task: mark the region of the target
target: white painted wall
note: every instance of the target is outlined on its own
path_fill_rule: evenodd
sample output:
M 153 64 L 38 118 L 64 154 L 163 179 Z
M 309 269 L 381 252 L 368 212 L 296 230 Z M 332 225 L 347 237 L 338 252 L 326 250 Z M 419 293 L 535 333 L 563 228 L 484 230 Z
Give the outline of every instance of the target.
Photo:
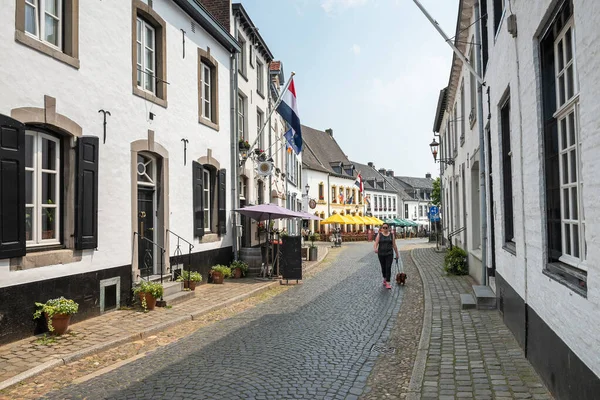
M 170 205 L 170 229 L 187 238 L 192 239 L 192 161 L 206 155 L 209 147 L 216 158 L 230 174 L 230 54 L 197 25 L 196 33 L 187 32 L 185 60 L 182 55 L 180 26 L 189 26 L 190 18 L 168 0 L 154 0 L 154 9 L 167 21 L 167 62 L 168 108 L 164 109 L 132 94 L 131 47 L 131 1 L 105 0 L 97 4 L 80 1 L 79 44 L 81 68 L 77 70 L 14 41 L 15 21 L 15 2 L 8 2 L 0 16 L 0 62 L 2 94 L 0 98 L 0 113 L 10 115 L 11 109 L 21 107 L 43 107 L 44 94 L 57 98 L 56 112 L 65 115 L 83 127 L 83 135 L 102 136 L 102 114 L 97 113 L 99 109 L 109 110 L 112 114 L 108 119 L 106 144 L 100 144 L 99 197 L 99 242 L 97 251 L 85 251 L 81 262 L 43 267 L 25 271 L 9 272 L 8 260 L 0 260 L 0 287 L 131 264 L 132 260 L 131 203 L 131 163 L 130 142 L 147 138 L 148 129 L 155 131 L 155 142 L 165 147 L 169 153 Z M 218 132 L 198 123 L 197 69 L 198 65 L 196 46 L 210 47 L 212 56 L 219 62 L 219 99 L 220 128 Z M 229 227 L 228 234 L 216 242 L 204 244 L 195 240 L 195 252 L 232 245 Z M 183 166 L 183 137 L 188 139 L 187 165 Z M 154 121 L 147 120 L 149 110 L 156 114 Z M 227 179 L 227 192 L 229 197 L 231 182 Z M 228 199 L 227 208 L 229 216 L 230 203 Z

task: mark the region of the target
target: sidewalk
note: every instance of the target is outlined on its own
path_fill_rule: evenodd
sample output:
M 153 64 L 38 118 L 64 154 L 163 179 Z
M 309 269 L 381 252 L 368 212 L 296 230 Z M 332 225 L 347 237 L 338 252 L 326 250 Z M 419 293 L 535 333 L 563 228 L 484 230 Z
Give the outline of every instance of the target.
M 237 279 L 227 279 L 223 285 L 204 284 L 196 288 L 194 298 L 167 308 L 158 308 L 145 314 L 137 310 L 118 310 L 71 325 L 68 333 L 57 338 L 56 342 L 51 345 L 38 344 L 39 336 L 35 336 L 5 345 L 0 347 L 0 390 L 4 389 L 52 368 L 78 360 L 85 357 L 132 341 L 141 339 L 175 325 L 195 319 L 200 316 L 243 300 L 280 284 L 279 280 L 265 281 L 252 278 Z M 329 252 L 329 246 L 319 246 L 319 260 L 310 262 L 303 261 L 303 274 L 322 262 Z
M 418 268 L 423 281 L 424 295 L 424 312 L 423 327 L 408 393 L 407 399 L 446 399 L 465 398 L 488 399 L 513 399 L 517 398 L 540 399 L 553 399 L 550 394 L 518 345 L 512 334 L 504 324 L 498 310 L 461 310 L 460 293 L 471 293 L 472 280 L 468 277 L 446 276 L 442 268 L 444 254 L 435 252 L 433 248 L 412 249 L 411 255 Z

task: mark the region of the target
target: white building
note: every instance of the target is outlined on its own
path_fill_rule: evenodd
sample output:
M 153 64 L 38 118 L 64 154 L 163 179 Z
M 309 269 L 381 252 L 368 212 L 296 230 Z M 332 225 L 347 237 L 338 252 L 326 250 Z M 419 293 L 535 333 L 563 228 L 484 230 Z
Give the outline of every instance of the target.
M 364 196 L 366 197 L 364 215 L 371 216 L 384 220 L 397 217 L 398 211 L 402 206 L 397 187 L 386 178 L 386 173 L 385 169 L 376 170 L 375 166 L 371 161 L 367 165 L 352 161 L 357 173 L 360 173 L 363 180 Z
M 600 208 L 597 201 L 600 191 L 595 174 L 600 165 L 595 152 L 600 145 L 598 103 L 596 95 L 600 89 L 600 58 L 598 54 L 600 10 L 596 1 L 575 0 L 526 2 L 490 0 L 482 2 L 482 72 L 485 81 L 484 116 L 474 112 L 473 80 L 455 57 L 445 101 L 440 101 L 434 130 L 440 132 L 441 146 L 440 157 L 455 160 L 443 170 L 443 196 L 449 230 L 467 227 L 456 242 L 469 252 L 470 271 L 479 281 L 483 278 L 476 265 L 480 240 L 478 192 L 479 161 L 478 130 L 469 128 L 472 120 L 483 117 L 485 133 L 488 256 L 486 260 L 502 316 L 531 362 L 556 398 L 597 399 L 600 388 L 600 294 L 597 264 L 600 260 L 600 227 L 590 222 L 600 220 Z M 456 44 L 470 60 L 476 60 L 467 43 L 477 42 L 473 28 L 462 30 L 477 20 L 473 0 L 462 0 L 460 6 Z
M 0 109 L 0 282 L 0 344 L 34 333 L 31 311 L 35 303 L 63 295 L 81 304 L 76 320 L 93 316 L 130 300 L 132 283 L 144 276 L 170 273 L 178 241 L 171 231 L 193 244 L 192 268 L 206 274 L 209 261 L 226 263 L 231 260 L 232 244 L 230 224 L 232 132 L 231 90 L 233 55 L 240 50 L 236 40 L 193 0 L 155 0 L 149 5 L 139 0 L 95 3 L 72 0 L 64 0 L 60 9 L 37 10 L 38 2 L 19 0 L 6 3 L 0 17 L 0 68 L 3 74 Z

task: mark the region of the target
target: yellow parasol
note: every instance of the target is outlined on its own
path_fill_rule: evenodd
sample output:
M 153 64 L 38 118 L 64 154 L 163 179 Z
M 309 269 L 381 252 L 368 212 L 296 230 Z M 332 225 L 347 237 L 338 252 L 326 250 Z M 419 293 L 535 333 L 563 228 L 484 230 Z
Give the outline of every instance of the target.
M 345 224 L 351 224 L 352 222 L 346 219 L 346 217 L 339 214 L 334 214 L 322 221 L 320 221 L 320 224 Z

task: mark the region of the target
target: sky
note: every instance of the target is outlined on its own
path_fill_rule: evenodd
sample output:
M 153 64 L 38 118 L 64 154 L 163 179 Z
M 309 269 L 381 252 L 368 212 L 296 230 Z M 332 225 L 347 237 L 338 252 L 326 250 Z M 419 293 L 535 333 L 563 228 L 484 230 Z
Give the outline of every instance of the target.
M 447 86 L 452 59 L 452 50 L 412 0 L 240 0 L 277 61 L 281 59 L 287 78 L 293 70 L 301 123 L 321 131 L 331 127 L 335 138 L 350 160 L 366 164 L 372 161 L 377 168 L 393 169 L 396 175 L 423 177 L 429 171 L 435 178 L 439 173 L 439 164 L 434 164 L 429 145 L 433 138 L 433 123 L 440 90 Z M 454 37 L 458 8 L 458 0 L 419 0 L 449 37 Z

